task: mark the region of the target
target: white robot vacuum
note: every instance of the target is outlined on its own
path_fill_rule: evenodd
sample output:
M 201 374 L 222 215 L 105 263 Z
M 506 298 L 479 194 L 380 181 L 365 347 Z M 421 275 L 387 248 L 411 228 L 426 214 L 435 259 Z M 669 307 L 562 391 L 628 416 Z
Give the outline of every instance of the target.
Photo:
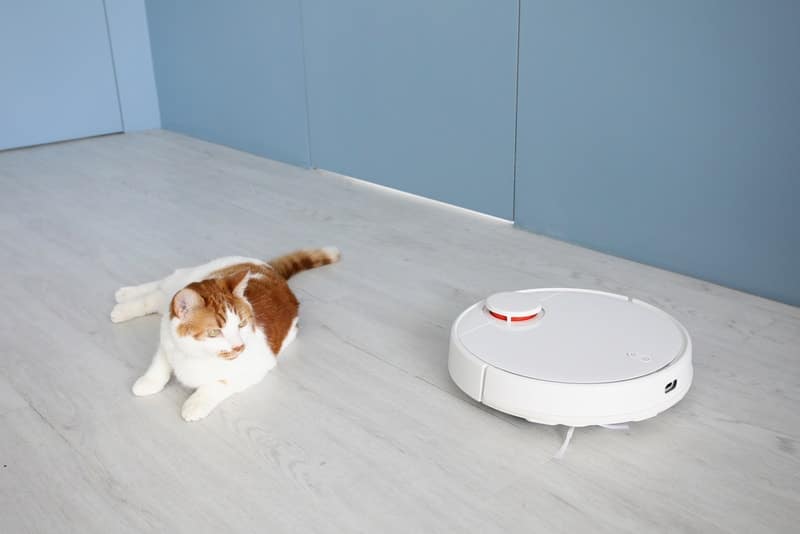
M 680 401 L 688 391 L 693 379 L 691 340 L 686 329 L 672 316 L 640 300 L 616 294 L 582 289 L 545 288 L 495 294 L 465 310 L 456 320 L 451 331 L 448 366 L 452 379 L 470 397 L 497 410 L 537 423 L 572 426 L 562 449 L 566 448 L 574 427 L 594 425 L 610 426 L 651 418 Z

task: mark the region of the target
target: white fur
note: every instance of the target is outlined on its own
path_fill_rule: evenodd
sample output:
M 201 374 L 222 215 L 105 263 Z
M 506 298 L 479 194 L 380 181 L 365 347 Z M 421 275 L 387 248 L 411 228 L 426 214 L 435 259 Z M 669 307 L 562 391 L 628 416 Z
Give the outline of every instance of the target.
M 341 254 L 340 250 L 336 247 L 332 246 L 328 246 L 321 249 L 328 257 L 332 262 L 337 262 L 341 258 Z
M 197 390 L 184 402 L 181 414 L 186 421 L 202 419 L 227 397 L 261 381 L 268 371 L 276 365 L 276 359 L 269 346 L 264 332 L 250 323 L 239 329 L 240 319 L 233 310 L 228 310 L 226 325 L 220 336 L 200 342 L 189 336 L 179 336 L 175 330 L 180 323 L 178 318 L 170 319 L 169 307 L 173 296 L 188 284 L 205 279 L 214 271 L 240 263 L 266 264 L 262 261 L 243 257 L 224 257 L 200 266 L 177 270 L 165 279 L 137 286 L 121 288 L 115 296 L 118 303 L 111 312 L 112 321 L 119 322 L 150 313 L 162 313 L 160 344 L 149 368 L 133 385 L 132 390 L 136 396 L 151 395 L 162 390 L 173 373 L 183 385 Z M 226 360 L 217 355 L 221 351 L 229 351 L 243 344 L 245 349 L 234 359 Z M 281 351 L 295 338 L 297 332 L 296 319 L 282 344 Z M 247 277 L 234 291 L 242 294 L 247 282 Z

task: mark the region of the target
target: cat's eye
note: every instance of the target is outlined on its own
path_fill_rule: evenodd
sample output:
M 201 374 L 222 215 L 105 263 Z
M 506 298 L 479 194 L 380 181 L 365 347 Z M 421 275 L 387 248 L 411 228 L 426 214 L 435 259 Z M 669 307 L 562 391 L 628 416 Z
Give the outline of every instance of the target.
M 247 325 L 247 321 L 248 320 L 245 319 L 241 320 L 238 326 L 241 328 L 245 327 Z
M 218 337 L 221 333 L 220 329 L 209 329 L 207 332 L 207 336 L 210 337 Z

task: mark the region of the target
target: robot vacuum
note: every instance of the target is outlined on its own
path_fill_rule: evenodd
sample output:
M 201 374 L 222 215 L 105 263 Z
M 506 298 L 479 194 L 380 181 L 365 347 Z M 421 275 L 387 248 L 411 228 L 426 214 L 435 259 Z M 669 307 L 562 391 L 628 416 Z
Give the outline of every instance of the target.
M 448 365 L 451 378 L 470 397 L 495 409 L 536 423 L 574 427 L 615 425 L 651 418 L 674 405 L 685 396 L 693 380 L 691 340 L 687 330 L 672 316 L 649 304 L 627 296 L 583 289 L 545 288 L 495 294 L 465 310 L 454 323 L 451 332 Z

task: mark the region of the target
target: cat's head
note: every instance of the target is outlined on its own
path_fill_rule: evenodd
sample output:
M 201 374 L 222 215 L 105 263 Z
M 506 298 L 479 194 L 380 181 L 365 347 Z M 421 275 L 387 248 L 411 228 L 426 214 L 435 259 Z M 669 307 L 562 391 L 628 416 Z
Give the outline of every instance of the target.
M 244 292 L 247 282 L 247 273 L 241 273 L 232 277 L 206 280 L 190 284 L 176 293 L 172 300 L 170 314 L 175 333 L 183 344 L 188 344 L 192 352 L 216 356 L 230 360 L 234 359 L 246 348 L 243 334 L 254 329 L 252 309 L 244 298 Z

